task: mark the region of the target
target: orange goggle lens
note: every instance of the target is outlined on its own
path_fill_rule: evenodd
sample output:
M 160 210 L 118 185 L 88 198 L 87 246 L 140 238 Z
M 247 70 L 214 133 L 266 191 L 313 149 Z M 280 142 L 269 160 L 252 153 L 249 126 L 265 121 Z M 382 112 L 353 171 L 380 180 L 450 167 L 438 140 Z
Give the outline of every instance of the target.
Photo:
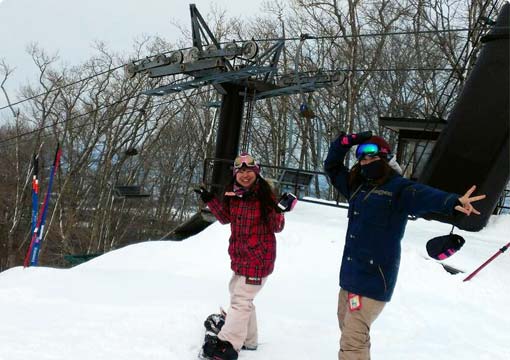
M 238 169 L 242 167 L 244 165 L 248 167 L 254 167 L 257 165 L 255 160 L 252 156 L 248 155 L 242 155 L 237 157 L 236 157 L 234 161 L 234 168 Z

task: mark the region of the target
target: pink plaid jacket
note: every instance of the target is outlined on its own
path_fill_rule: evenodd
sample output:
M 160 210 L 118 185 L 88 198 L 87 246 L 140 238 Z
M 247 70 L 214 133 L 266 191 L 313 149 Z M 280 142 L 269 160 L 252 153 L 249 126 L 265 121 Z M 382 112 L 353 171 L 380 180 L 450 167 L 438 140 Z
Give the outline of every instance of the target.
M 252 195 L 244 197 L 233 196 L 230 200 L 228 205 L 223 204 L 216 197 L 207 203 L 208 207 L 218 220 L 223 224 L 230 224 L 231 232 L 228 251 L 231 259 L 231 269 L 237 274 L 249 277 L 255 277 L 260 278 L 265 277 L 272 273 L 276 256 L 276 240 L 274 234 L 282 231 L 284 227 L 284 215 L 273 210 L 268 213 L 268 224 L 262 222 L 260 208 L 261 204 L 256 195 Z

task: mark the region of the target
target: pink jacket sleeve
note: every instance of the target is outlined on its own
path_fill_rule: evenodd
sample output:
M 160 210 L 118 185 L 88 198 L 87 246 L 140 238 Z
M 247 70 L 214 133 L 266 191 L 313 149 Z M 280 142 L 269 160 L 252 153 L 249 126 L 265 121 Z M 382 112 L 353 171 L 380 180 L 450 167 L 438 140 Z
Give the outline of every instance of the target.
M 212 200 L 207 203 L 207 205 L 212 213 L 218 220 L 221 224 L 228 224 L 231 222 L 230 218 L 230 214 L 229 212 L 217 198 L 213 198 Z
M 270 215 L 269 223 L 271 231 L 275 233 L 278 233 L 282 231 L 284 227 L 285 223 L 285 219 L 283 213 L 279 213 L 275 211 L 272 211 Z

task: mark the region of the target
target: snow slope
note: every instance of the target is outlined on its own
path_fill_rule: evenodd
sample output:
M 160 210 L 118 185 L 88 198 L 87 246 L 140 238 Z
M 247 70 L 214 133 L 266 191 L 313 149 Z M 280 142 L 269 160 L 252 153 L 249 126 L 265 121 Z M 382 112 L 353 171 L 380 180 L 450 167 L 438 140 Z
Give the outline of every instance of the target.
M 228 307 L 229 260 L 227 253 L 229 227 L 215 223 L 198 235 L 181 242 L 144 242 L 114 251 L 71 269 L 31 268 L 13 268 L 0 274 L 0 360 L 64 360 L 178 360 L 195 359 L 203 337 L 203 319 L 221 306 Z M 377 359 L 510 359 L 509 329 L 510 271 L 510 253 L 504 253 L 468 283 L 462 281 L 466 274 L 450 275 L 436 261 L 426 258 L 425 242 L 432 237 L 449 233 L 450 225 L 418 219 L 409 223 L 404 240 L 401 270 L 394 296 L 372 328 L 372 358 Z M 339 332 L 336 317 L 339 266 L 347 220 L 346 210 L 300 202 L 293 212 L 286 215 L 286 228 L 278 237 L 278 255 L 275 271 L 256 300 L 258 312 L 260 346 L 256 352 L 241 352 L 240 360 L 336 359 Z M 477 233 L 458 232 L 466 238 L 466 246 L 446 262 L 470 273 L 507 242 L 510 228 L 510 214 L 492 218 L 486 229 Z

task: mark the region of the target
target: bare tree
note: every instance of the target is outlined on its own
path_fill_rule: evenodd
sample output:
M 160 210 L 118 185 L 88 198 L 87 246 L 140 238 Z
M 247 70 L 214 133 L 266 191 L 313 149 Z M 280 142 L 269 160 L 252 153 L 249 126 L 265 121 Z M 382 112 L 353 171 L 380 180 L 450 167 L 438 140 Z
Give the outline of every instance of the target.
M 27 217 L 25 216 L 28 205 L 28 200 L 27 193 L 30 185 L 31 175 L 30 160 L 31 156 L 22 142 L 18 141 L 17 135 L 27 130 L 19 110 L 15 109 L 6 90 L 5 85 L 10 74 L 14 71 L 2 60 L 0 63 L 0 73 L 2 77 L 0 87 L 13 117 L 12 123 L 2 126 L 1 135 L 4 140 L 14 140 L 9 145 L 1 148 L 2 175 L 1 179 L 2 193 L 1 205 L 2 217 L 1 223 L 3 228 L 0 244 L 0 271 L 7 268 L 14 266 L 21 257 L 17 250 L 20 243 L 27 233 L 23 230 L 22 226 L 28 224 Z
M 0 129 L 3 172 L 0 178 L 1 239 L 0 268 L 19 265 L 29 241 L 30 186 L 31 158 L 34 152 L 40 154 L 44 186 L 57 142 L 63 147 L 62 164 L 56 178 L 41 255 L 41 263 L 64 266 L 64 255 L 102 253 L 132 242 L 161 237 L 196 211 L 197 200 L 191 189 L 203 180 L 204 159 L 213 156 L 218 118 L 217 102 L 220 96 L 212 86 L 154 98 L 144 95 L 143 91 L 184 77 L 180 75 L 172 79 L 149 79 L 144 76 L 126 77 L 121 68 L 127 61 L 98 42 L 96 55 L 81 65 L 56 69 L 54 59 L 34 44 L 28 48 L 40 73 L 37 84 L 23 88 L 20 94 L 30 100 L 10 107 L 11 122 Z M 287 38 L 279 64 L 276 79 L 283 82 L 286 77 L 299 81 L 300 74 L 330 77 L 330 85 L 315 91 L 251 102 L 247 85 L 242 147 L 249 150 L 265 164 L 320 171 L 330 141 L 341 131 L 354 132 L 369 129 L 390 137 L 395 136 L 379 126 L 378 116 L 424 117 L 444 115 L 448 112 L 471 65 L 479 45 L 476 40 L 480 16 L 488 16 L 495 2 L 442 0 L 371 1 L 291 0 L 267 4 L 267 14 L 248 21 L 227 18 L 225 11 L 215 10 L 206 19 L 219 42 L 255 38 L 263 52 L 279 38 Z M 169 51 L 177 47 L 159 38 L 142 38 L 136 42 L 131 56 L 138 58 Z M 137 185 L 150 196 L 143 199 L 118 197 L 118 185 Z M 334 198 L 333 189 L 317 178 L 312 189 L 313 195 Z M 13 71 L 1 61 L 2 92 L 8 103 L 12 105 L 4 85 Z M 190 45 L 191 35 L 187 26 L 181 28 L 183 36 L 178 46 Z M 305 103 L 315 116 L 303 116 L 299 108 Z M 467 24 L 471 32 L 449 31 Z M 270 177 L 278 177 L 276 169 L 265 174 Z

